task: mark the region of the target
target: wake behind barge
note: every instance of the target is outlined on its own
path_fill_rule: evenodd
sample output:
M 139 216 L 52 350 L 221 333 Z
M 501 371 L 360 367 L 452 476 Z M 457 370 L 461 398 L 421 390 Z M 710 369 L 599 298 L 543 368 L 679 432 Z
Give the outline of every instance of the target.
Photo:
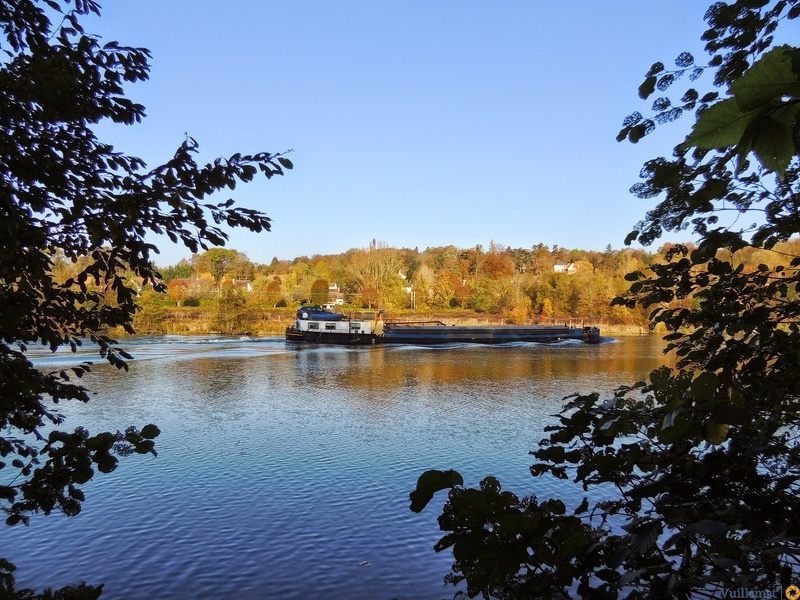
M 398 322 L 384 321 L 379 311 L 367 311 L 345 315 L 315 306 L 300 308 L 297 313 L 295 323 L 286 328 L 286 340 L 325 344 L 355 345 L 398 344 L 431 345 L 453 343 L 495 344 L 513 342 L 527 342 L 550 343 L 566 340 L 575 340 L 591 343 L 600 343 L 600 330 L 595 327 L 545 326 L 540 325 L 520 326 L 448 326 L 440 322 Z

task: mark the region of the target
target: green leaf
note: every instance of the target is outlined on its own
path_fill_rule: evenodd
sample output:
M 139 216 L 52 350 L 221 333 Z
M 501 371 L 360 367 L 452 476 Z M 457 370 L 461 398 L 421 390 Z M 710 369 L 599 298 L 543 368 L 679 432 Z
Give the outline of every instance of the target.
M 154 447 L 154 442 L 151 440 L 145 440 L 135 445 L 134 450 L 136 453 L 141 454 L 151 453 L 155 454 Z
M 702 149 L 725 149 L 731 147 L 737 147 L 739 171 L 745 162 L 748 153 L 752 150 L 765 169 L 777 172 L 782 179 L 790 162 L 797 153 L 798 149 L 792 134 L 798 115 L 798 108 L 795 101 L 800 94 L 800 77 L 794 72 L 790 53 L 783 47 L 768 52 L 740 77 L 731 84 L 730 91 L 732 97 L 717 103 L 700 113 L 691 133 L 678 148 L 684 150 L 694 147 Z
M 143 438 L 148 439 L 153 439 L 157 437 L 160 433 L 160 429 L 156 425 L 152 424 L 148 424 L 141 430 L 141 434 Z
M 765 119 L 759 122 L 758 131 L 753 135 L 752 148 L 753 152 L 765 168 L 775 172 L 783 179 L 790 162 L 797 153 L 797 149 L 792 134 L 792 130 L 774 119 Z
M 666 66 L 661 62 L 655 62 L 648 71 L 646 75 L 648 77 L 656 75 L 664 71 Z
M 293 164 L 289 159 L 282 157 L 278 157 L 279 162 L 284 168 L 289 169 L 293 169 Z
M 566 511 L 566 507 L 562 500 L 558 499 L 549 499 L 541 502 L 541 507 L 543 511 L 547 511 L 555 515 L 564 515 Z
M 650 76 L 642 83 L 638 89 L 639 96 L 643 99 L 647 99 L 655 90 L 656 83 L 657 79 L 656 76 Z
M 628 138 L 631 143 L 638 143 L 643 137 L 647 135 L 652 131 L 654 126 L 652 121 L 649 120 L 632 127 L 628 134 Z
M 694 379 L 691 384 L 691 392 L 696 402 L 701 402 L 709 400 L 713 398 L 719 385 L 719 378 L 713 373 L 707 372 L 703 372 Z
M 690 135 L 677 147 L 682 150 L 687 150 L 693 147 L 704 149 L 725 149 L 739 144 L 747 128 L 756 116 L 757 110 L 750 113 L 743 112 L 734 98 L 729 98 L 713 105 L 699 115 Z
M 637 555 L 644 554 L 654 546 L 656 541 L 663 530 L 662 525 L 660 521 L 652 521 L 643 525 L 636 530 L 635 536 L 630 543 L 629 550 L 632 555 Z
M 462 534 L 460 533 L 448 533 L 443 536 L 440 540 L 435 543 L 434 548 L 435 552 L 440 552 L 454 545 Z
M 757 61 L 738 79 L 733 82 L 730 87 L 730 93 L 734 96 L 739 107 L 745 112 L 773 105 L 775 101 L 787 96 L 796 97 L 800 95 L 800 81 L 792 69 L 792 62 L 785 47 L 779 47 L 772 50 L 764 55 Z
M 102 451 L 99 451 L 94 454 L 93 459 L 97 466 L 98 470 L 102 473 L 109 473 L 114 471 L 118 464 L 118 460 L 106 452 Z M 76 483 L 82 483 L 76 479 Z
M 451 470 L 446 471 L 434 470 L 425 471 L 419 478 L 416 487 L 409 495 L 411 502 L 410 508 L 414 512 L 421 512 L 430 501 L 436 492 L 458 486 L 463 485 L 463 478 L 457 471 Z
M 561 446 L 551 446 L 551 447 L 539 450 L 536 454 L 537 458 L 558 464 L 564 462 L 565 449 Z
M 577 515 L 588 511 L 588 498 L 584 497 L 582 501 L 578 507 L 574 510 L 574 514 Z
M 704 440 L 710 444 L 717 445 L 724 442 L 730 429 L 730 425 L 724 423 L 720 423 L 714 420 L 709 420 L 704 426 Z
M 662 522 L 653 520 L 642 524 L 636 525 L 632 523 L 623 527 L 625 529 L 631 532 L 632 535 L 627 536 L 628 542 L 620 547 L 616 553 L 611 556 L 609 564 L 615 568 L 620 566 L 628 557 L 642 555 L 646 554 L 655 544 L 663 529 Z
M 492 504 L 491 497 L 497 493 L 470 488 L 465 490 L 452 499 L 453 511 L 462 518 L 473 519 L 477 515 L 481 522 L 490 514 Z
M 88 466 L 84 466 L 81 468 L 77 468 L 74 470 L 72 480 L 77 484 L 83 484 L 87 482 L 91 479 L 94 474 L 94 470 Z
M 692 55 L 688 52 L 683 52 L 676 58 L 675 62 L 676 66 L 683 68 L 689 67 L 694 64 L 694 59 Z

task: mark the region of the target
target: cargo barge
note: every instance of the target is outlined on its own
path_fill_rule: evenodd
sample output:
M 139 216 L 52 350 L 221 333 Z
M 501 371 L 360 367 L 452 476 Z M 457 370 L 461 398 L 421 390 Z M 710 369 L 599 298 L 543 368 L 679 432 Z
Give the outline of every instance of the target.
M 576 340 L 588 343 L 600 343 L 600 330 L 596 327 L 580 327 L 535 325 L 523 326 L 512 325 L 490 326 L 448 326 L 438 321 L 410 322 L 384 321 L 380 311 L 364 311 L 345 315 L 320 307 L 315 306 L 299 308 L 294 324 L 286 328 L 286 340 L 324 344 L 356 345 L 397 344 L 430 345 L 456 343 L 494 344 L 516 342 L 552 343 L 568 340 Z

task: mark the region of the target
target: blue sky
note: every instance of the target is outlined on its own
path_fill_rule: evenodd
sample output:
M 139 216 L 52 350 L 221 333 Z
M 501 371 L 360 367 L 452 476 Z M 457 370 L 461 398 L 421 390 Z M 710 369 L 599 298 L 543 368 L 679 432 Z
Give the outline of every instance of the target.
M 670 153 L 692 124 L 687 117 L 634 145 L 614 141 L 624 117 L 635 109 L 647 113 L 650 105 L 637 98 L 637 88 L 650 65 L 658 59 L 668 64 L 683 50 L 692 51 L 702 61 L 701 34 L 706 3 L 697 0 L 584 2 L 411 0 L 296 1 L 238 0 L 106 0 L 102 18 L 87 24 L 87 31 L 130 45 L 148 47 L 153 54 L 151 80 L 129 87 L 130 97 L 146 106 L 148 116 L 140 126 L 101 128 L 101 135 L 119 150 L 142 157 L 151 167 L 168 160 L 187 133 L 199 142 L 203 162 L 236 153 L 291 150 L 295 169 L 284 177 L 240 187 L 232 194 L 239 204 L 261 210 L 273 219 L 272 232 L 259 234 L 232 230 L 229 245 L 258 262 L 340 252 L 368 246 L 373 239 L 395 247 L 502 245 L 528 248 L 538 243 L 585 249 L 621 248 L 626 235 L 652 204 L 628 193 L 646 159 Z M 165 239 L 156 261 L 161 267 L 173 264 L 191 253 Z

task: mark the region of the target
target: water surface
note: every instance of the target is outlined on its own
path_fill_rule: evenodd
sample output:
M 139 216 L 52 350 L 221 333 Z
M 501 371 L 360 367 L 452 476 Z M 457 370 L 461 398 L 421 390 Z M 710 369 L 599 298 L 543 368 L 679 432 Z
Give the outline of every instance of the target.
M 163 432 L 156 442 L 159 455 L 125 458 L 113 475 L 97 476 L 87 485 L 83 513 L 70 519 L 57 515 L 33 517 L 29 527 L 2 528 L 0 554 L 15 562 L 18 587 L 62 586 L 79 582 L 105 583 L 104 599 L 273 598 L 437 599 L 453 597 L 441 579 L 450 570 L 451 556 L 431 550 L 440 535 L 436 521 L 443 497 L 420 514 L 409 512 L 408 494 L 424 469 L 457 468 L 470 486 L 491 473 L 516 494 L 575 496 L 571 486 L 529 476 L 530 455 L 567 394 L 578 392 L 611 392 L 617 385 L 634 383 L 664 361 L 659 338 L 623 338 L 596 345 L 578 343 L 427 347 L 391 346 L 352 348 L 290 344 L 278 338 L 167 337 L 130 339 L 123 344 L 136 356 L 128 374 L 99 363 L 83 381 L 95 395 L 89 404 L 64 407 L 68 427 L 86 424 L 92 432 L 155 422 Z M 41 368 L 60 368 L 91 357 L 86 349 L 78 358 L 68 353 L 36 354 Z

